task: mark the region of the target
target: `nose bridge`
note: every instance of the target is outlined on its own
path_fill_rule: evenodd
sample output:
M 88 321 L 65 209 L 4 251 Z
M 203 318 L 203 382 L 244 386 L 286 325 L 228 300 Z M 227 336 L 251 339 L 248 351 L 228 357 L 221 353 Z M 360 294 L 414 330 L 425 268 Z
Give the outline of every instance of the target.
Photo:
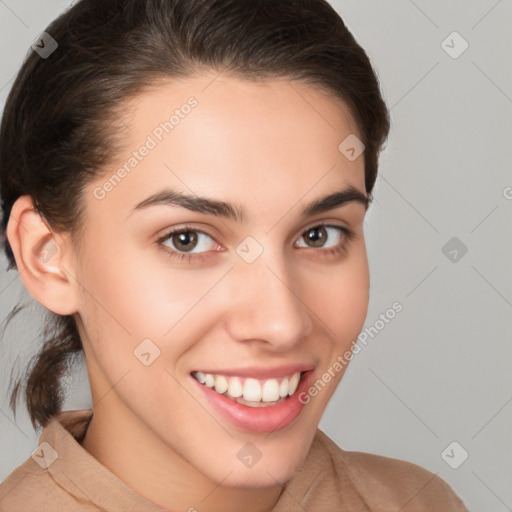
M 231 303 L 228 327 L 232 336 L 239 340 L 256 340 L 265 341 L 286 350 L 311 332 L 312 322 L 305 298 L 301 297 L 297 286 L 297 282 L 281 247 L 277 246 L 273 249 L 265 247 L 257 257 L 251 262 L 242 255 L 235 263 L 235 268 L 231 276 L 235 292 Z

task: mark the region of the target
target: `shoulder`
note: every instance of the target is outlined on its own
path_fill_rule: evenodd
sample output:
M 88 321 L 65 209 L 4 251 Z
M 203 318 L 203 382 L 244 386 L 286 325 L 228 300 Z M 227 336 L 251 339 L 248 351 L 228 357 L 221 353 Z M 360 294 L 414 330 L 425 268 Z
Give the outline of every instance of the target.
M 41 506 L 49 496 L 48 493 L 50 489 L 54 492 L 58 492 L 54 485 L 48 472 L 43 472 L 37 463 L 30 457 L 22 464 L 12 471 L 0 485 L 0 510 L 7 512 L 12 511 L 19 511 L 32 510 L 34 506 Z
M 37 448 L 25 461 L 11 472 L 0 485 L 0 512 L 21 512 L 37 510 L 41 512 L 48 512 L 58 510 L 64 510 L 71 512 L 94 510 L 99 510 L 84 502 L 80 503 L 62 484 L 51 470 L 55 466 L 69 455 L 66 450 L 51 439 L 50 447 L 56 446 L 57 450 L 53 449 L 53 452 L 46 452 L 45 440 L 48 434 L 61 427 L 57 420 L 51 419 L 44 430 Z M 63 474 L 62 479 L 70 478 Z
M 73 512 L 98 511 L 97 507 L 85 500 L 79 501 L 64 488 L 56 482 L 50 472 L 41 468 L 30 456 L 25 462 L 13 470 L 0 485 L 0 512 L 32 512 L 36 510 L 40 512 L 54 512 L 58 510 L 66 510 L 66 512 Z
M 462 501 L 445 481 L 437 475 L 416 464 L 402 460 L 363 452 L 343 450 L 322 431 L 318 429 L 315 440 L 329 458 L 336 478 L 348 478 L 359 495 L 363 498 L 371 510 L 382 510 L 384 506 L 388 510 L 394 507 L 402 512 L 441 510 L 445 512 L 468 512 Z

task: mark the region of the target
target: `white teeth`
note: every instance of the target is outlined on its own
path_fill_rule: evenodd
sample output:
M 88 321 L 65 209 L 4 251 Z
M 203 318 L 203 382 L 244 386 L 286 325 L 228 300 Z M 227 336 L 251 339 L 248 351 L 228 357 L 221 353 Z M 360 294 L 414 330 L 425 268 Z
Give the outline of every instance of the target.
M 269 402 L 276 401 L 280 398 L 278 381 L 275 379 L 271 379 L 266 381 L 265 382 L 261 393 L 263 402 Z
M 212 388 L 214 387 L 215 381 L 215 377 L 211 374 L 205 374 L 205 383 L 207 387 Z
M 293 395 L 298 385 L 299 379 L 300 379 L 300 375 L 299 373 L 295 373 L 291 378 L 289 384 L 288 391 L 289 395 Z
M 280 381 L 276 378 L 261 381 L 253 378 L 246 378 L 245 381 L 237 377 L 229 377 L 200 372 L 194 372 L 193 376 L 201 383 L 221 394 L 226 394 L 228 397 L 254 403 L 261 402 L 276 402 L 294 394 L 300 380 L 301 372 L 294 373 L 290 378 L 286 377 Z
M 281 383 L 280 387 L 279 388 L 279 393 L 280 397 L 286 397 L 288 394 L 288 385 L 289 387 L 288 381 L 289 383 L 288 378 L 285 378 Z
M 261 386 L 259 382 L 255 379 L 247 378 L 244 385 L 243 390 L 243 396 L 245 400 L 250 401 L 261 401 Z
M 225 377 L 223 376 L 217 376 L 215 379 L 215 389 L 217 393 L 221 394 L 225 393 L 228 388 L 228 383 Z
M 230 379 L 229 384 L 228 392 L 231 396 L 235 398 L 239 397 L 243 395 L 243 388 L 241 383 L 239 379 L 235 377 Z

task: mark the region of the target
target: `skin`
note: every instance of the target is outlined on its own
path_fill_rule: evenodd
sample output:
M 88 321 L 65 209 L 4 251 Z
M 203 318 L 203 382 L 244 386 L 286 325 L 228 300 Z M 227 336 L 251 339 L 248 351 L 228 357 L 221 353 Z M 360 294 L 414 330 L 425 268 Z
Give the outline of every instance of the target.
M 127 102 L 122 115 L 127 127 L 125 152 L 84 190 L 85 221 L 80 250 L 74 250 L 69 234 L 53 232 L 34 211 L 28 195 L 17 199 L 7 231 L 25 286 L 35 298 L 54 313 L 75 315 L 83 343 L 91 387 L 94 415 L 82 446 L 135 491 L 169 510 L 187 510 L 193 506 L 204 512 L 270 511 L 282 492 L 282 485 L 292 477 L 304 461 L 325 408 L 342 377 L 343 370 L 303 408 L 300 416 L 290 426 L 267 435 L 243 431 L 220 417 L 202 397 L 189 375 L 193 370 L 306 362 L 315 364 L 315 381 L 350 347 L 363 327 L 368 305 L 369 275 L 363 228 L 365 206 L 354 201 L 302 221 L 299 216 L 305 204 L 350 184 L 364 194 L 364 155 L 350 162 L 337 148 L 350 133 L 360 134 L 345 104 L 309 85 L 277 79 L 258 83 L 206 72 L 178 82 L 166 81 Z M 247 210 L 246 224 L 169 205 L 153 206 L 129 215 L 136 204 L 165 186 L 237 204 Z M 199 103 L 135 168 L 100 201 L 92 193 L 142 145 L 152 130 L 192 95 Z M 210 254 L 205 262 L 170 259 L 163 247 L 177 250 L 170 239 L 158 245 L 158 237 L 186 223 L 205 232 L 195 253 Z M 323 222 L 346 227 L 355 234 L 343 253 L 327 258 L 323 247 L 308 246 L 304 231 Z M 234 250 L 249 234 L 263 247 L 262 255 L 249 265 Z M 147 337 L 160 349 L 160 356 L 147 367 L 134 356 L 133 350 Z M 239 461 L 236 454 L 249 440 L 262 452 L 262 459 L 249 469 Z M 47 241 L 55 244 L 55 255 L 47 262 L 36 256 Z M 326 248 L 339 245 L 339 231 L 329 228 Z

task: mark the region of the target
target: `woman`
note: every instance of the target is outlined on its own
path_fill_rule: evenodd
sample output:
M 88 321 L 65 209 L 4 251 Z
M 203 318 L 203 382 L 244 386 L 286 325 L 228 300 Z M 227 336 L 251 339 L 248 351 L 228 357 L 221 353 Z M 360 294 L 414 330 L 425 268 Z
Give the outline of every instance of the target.
M 5 252 L 30 294 L 50 312 L 41 353 L 27 373 L 25 399 L 34 426 L 44 427 L 37 449 L 0 485 L 1 510 L 160 510 L 217 511 L 466 510 L 462 502 L 442 479 L 411 463 L 371 454 L 343 451 L 318 428 L 319 421 L 347 366 L 339 362 L 363 327 L 368 305 L 369 279 L 363 225 L 377 173 L 379 153 L 389 132 L 389 116 L 370 62 L 334 10 L 323 0 L 82 0 L 48 26 L 19 73 L 7 101 L 0 134 L 0 162 Z M 71 356 L 84 352 L 93 403 L 91 411 L 62 411 L 61 379 Z M 13 411 L 22 382 L 15 382 L 12 397 Z

